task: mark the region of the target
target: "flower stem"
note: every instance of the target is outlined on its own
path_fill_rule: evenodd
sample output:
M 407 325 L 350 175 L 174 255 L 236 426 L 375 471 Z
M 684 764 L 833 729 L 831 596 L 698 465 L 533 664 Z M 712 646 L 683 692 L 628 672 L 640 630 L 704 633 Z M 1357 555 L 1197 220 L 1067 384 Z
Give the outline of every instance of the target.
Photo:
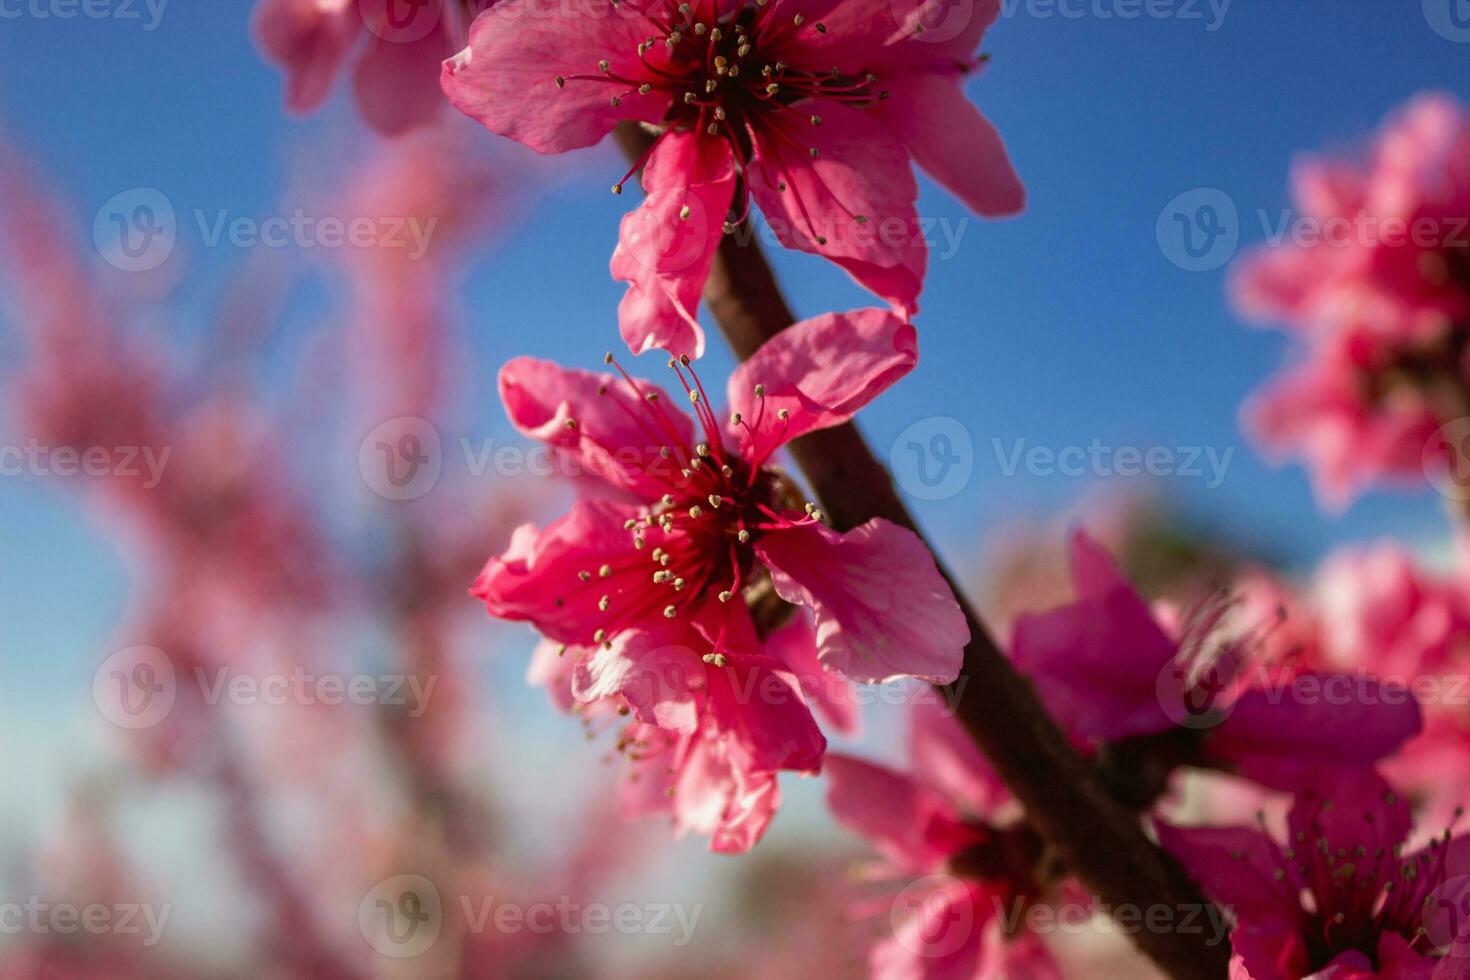
M 1209 903 L 1181 866 L 1145 836 L 1137 816 L 1110 793 L 1096 769 L 1081 756 L 1042 705 L 1031 683 L 1011 665 L 959 588 L 954 589 L 972 633 L 958 681 L 940 689 L 982 751 L 1023 806 L 1029 820 L 1079 878 L 1107 907 L 1129 909 L 1136 922 L 1155 906 L 1170 910 L 1169 923 L 1199 915 Z M 853 423 L 801 436 L 789 447 L 834 527 L 845 531 L 877 516 L 920 533 L 894 488 L 892 479 Z M 739 359 L 748 359 L 762 343 L 796 321 L 756 241 L 724 236 L 704 290 L 704 301 Z M 1180 980 L 1222 980 L 1228 975 L 1229 946 L 1212 944 L 1203 932 L 1142 928 L 1132 934 L 1137 945 L 1169 975 Z M 638 159 L 651 137 L 634 124 L 622 124 L 616 134 L 629 159 Z M 940 565 L 953 588 L 956 579 Z

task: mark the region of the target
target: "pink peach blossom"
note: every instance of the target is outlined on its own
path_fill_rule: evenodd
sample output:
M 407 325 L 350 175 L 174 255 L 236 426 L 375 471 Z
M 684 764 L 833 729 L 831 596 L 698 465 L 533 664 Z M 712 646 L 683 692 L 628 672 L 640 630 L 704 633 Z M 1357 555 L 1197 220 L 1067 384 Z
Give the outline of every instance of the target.
M 615 192 L 643 164 L 646 201 L 624 219 L 611 272 L 630 285 L 619 312 L 623 336 L 635 353 L 660 348 L 697 358 L 704 345 L 695 310 L 721 234 L 746 224 L 753 198 L 784 245 L 827 257 L 907 316 L 915 313 L 928 259 L 914 210 L 917 187 L 909 162 L 916 162 L 981 215 L 1009 215 L 1021 209 L 1025 196 L 996 131 L 962 95 L 963 79 L 981 64 L 974 53 L 986 28 L 999 16 L 1000 0 L 983 0 L 964 13 L 960 30 L 924 35 L 928 1 L 897 4 L 864 0 L 773 0 L 769 3 L 659 0 L 609 5 L 602 0 L 577 0 L 550 14 L 530 0 L 503 0 L 473 22 L 468 47 L 445 64 L 442 85 L 454 105 L 492 130 L 548 154 L 595 144 L 622 120 L 657 126 L 655 145 L 614 188 Z
M 1405 853 L 1412 826 L 1409 801 L 1367 769 L 1356 776 L 1302 788 L 1290 812 L 1285 842 L 1279 844 L 1263 829 L 1158 827 L 1160 839 L 1200 880 L 1209 894 L 1234 912 L 1232 976 L 1247 980 L 1296 980 L 1333 977 L 1441 980 L 1463 976 L 1465 949 L 1458 941 L 1464 925 L 1458 915 L 1470 893 L 1470 838 L 1433 837 L 1427 847 Z
M 1165 628 L 1103 549 L 1080 531 L 1072 540 L 1072 569 L 1078 600 L 1051 611 L 1018 619 L 1011 652 L 1018 667 L 1036 681 L 1042 697 L 1062 725 L 1084 740 L 1114 741 L 1178 731 L 1185 754 L 1175 763 L 1225 769 L 1272 787 L 1289 788 L 1307 772 L 1366 766 L 1393 753 L 1422 727 L 1419 706 L 1400 684 L 1300 670 L 1293 666 L 1252 661 L 1252 636 L 1222 640 L 1217 637 L 1233 605 L 1210 600 L 1184 615 L 1177 633 Z M 1341 687 L 1348 693 L 1327 698 L 1319 692 Z
M 826 528 L 813 504 L 803 509 L 793 485 L 768 462 L 790 438 L 845 421 L 914 365 L 914 328 L 883 310 L 824 315 L 777 335 L 732 375 L 728 389 L 733 412 L 728 429 L 716 419 L 702 385 L 684 360 L 669 361 L 698 416 L 700 431 L 660 390 L 627 376 L 599 375 L 522 357 L 501 370 L 501 394 L 516 427 L 552 445 L 560 466 L 600 478 L 602 498 L 583 499 L 564 517 L 541 530 L 527 524 L 516 531 L 506 553 L 489 561 L 472 590 L 497 618 L 529 622 L 549 640 L 585 649 L 571 672 L 572 694 L 583 703 L 619 696 L 641 722 L 688 734 L 713 710 L 722 731 L 734 734 L 752 771 L 817 768 L 823 745 L 790 667 L 764 649 L 749 602 L 769 593 L 811 610 L 819 663 L 856 680 L 874 682 L 906 675 L 944 682 L 957 676 L 969 627 L 921 539 L 904 529 L 877 519 L 844 534 Z

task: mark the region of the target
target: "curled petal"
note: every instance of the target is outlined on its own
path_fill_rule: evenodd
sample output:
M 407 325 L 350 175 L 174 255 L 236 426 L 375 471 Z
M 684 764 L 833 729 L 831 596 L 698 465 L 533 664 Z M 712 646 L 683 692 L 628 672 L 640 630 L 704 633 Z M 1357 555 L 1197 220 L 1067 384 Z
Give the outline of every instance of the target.
M 887 310 L 872 308 L 842 313 L 830 313 L 798 323 L 768 340 L 729 377 L 728 396 L 731 408 L 742 415 L 747 425 L 736 428 L 742 440 L 757 443 L 764 452 L 808 432 L 842 424 L 913 369 L 917 361 L 917 336 L 914 327 Z M 758 420 L 763 420 L 760 431 L 752 430 Z M 755 395 L 759 383 L 764 395 Z
M 948 683 L 957 678 L 970 632 L 965 617 L 927 547 L 913 532 L 877 518 L 843 535 L 819 524 L 769 532 L 761 540 L 756 552 L 769 569 L 777 592 L 786 600 L 812 609 L 816 626 L 819 656 L 823 664 L 858 681 L 877 682 L 908 675 L 936 683 Z

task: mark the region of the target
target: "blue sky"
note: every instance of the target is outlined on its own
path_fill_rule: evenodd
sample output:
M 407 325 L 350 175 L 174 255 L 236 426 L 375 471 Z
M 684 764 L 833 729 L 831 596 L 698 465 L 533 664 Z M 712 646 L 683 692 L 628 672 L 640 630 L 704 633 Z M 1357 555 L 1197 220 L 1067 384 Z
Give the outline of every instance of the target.
M 921 363 L 915 375 L 866 412 L 862 422 L 885 457 L 905 429 L 937 415 L 957 419 L 973 445 L 973 474 L 961 491 L 940 501 L 913 500 L 915 510 L 951 558 L 964 561 L 984 532 L 1020 512 L 1040 516 L 1075 502 L 1092 488 L 1085 478 L 1006 473 L 1004 456 L 1018 445 L 1200 448 L 1233 453 L 1218 487 L 1202 477 L 1166 478 L 1162 489 L 1190 512 L 1304 566 L 1340 542 L 1391 533 L 1425 543 L 1444 533 L 1439 501 L 1431 496 L 1372 495 L 1340 518 L 1319 512 L 1302 469 L 1265 467 L 1239 433 L 1236 414 L 1244 396 L 1280 365 L 1281 337 L 1240 326 L 1224 301 L 1224 271 L 1190 272 L 1173 265 L 1156 239 L 1156 222 L 1168 202 L 1195 188 L 1218 188 L 1238 207 L 1243 247 L 1265 236 L 1256 212 L 1286 208 L 1288 162 L 1299 151 L 1357 145 L 1389 110 L 1426 87 L 1470 95 L 1470 45 L 1440 35 L 1417 2 L 1365 0 L 1237 0 L 1232 4 L 1154 0 L 1167 17 L 1103 18 L 1129 0 L 1071 0 L 1068 18 L 1049 3 L 1007 0 L 1006 14 L 986 41 L 993 61 L 970 93 L 1003 132 L 1031 197 L 1025 216 L 998 224 L 969 219 L 950 197 L 926 182 L 920 214 L 960 235 L 953 255 L 933 258 L 920 319 Z M 281 81 L 252 48 L 244 0 L 168 2 L 154 30 L 142 0 L 140 20 L 36 18 L 51 0 L 0 0 L 0 132 L 29 150 L 76 208 L 78 244 L 89 240 L 92 216 L 107 199 L 134 187 L 157 188 L 179 207 L 261 216 L 281 213 L 288 178 L 306 158 L 322 173 L 350 162 L 331 132 L 352 119 L 341 95 L 322 115 L 302 122 L 281 113 Z M 623 168 L 611 151 L 589 151 L 544 182 L 526 170 L 526 194 L 537 202 L 520 227 L 476 263 L 462 300 L 471 320 L 473 364 L 484 400 L 465 409 L 472 431 L 505 434 L 486 382 L 504 359 L 523 352 L 592 364 L 615 342 L 615 307 L 622 290 L 605 271 L 620 213 L 630 202 L 606 192 Z M 127 577 L 110 545 L 81 517 L 73 496 L 36 481 L 0 479 L 0 661 L 14 696 L 76 691 L 94 653 L 127 607 Z M 796 308 L 808 315 L 871 301 L 834 268 L 805 256 L 780 253 L 774 260 Z M 221 247 L 194 255 L 177 297 L 182 309 L 203 309 L 246 255 Z M 13 333 L 0 321 L 0 363 L 12 371 L 21 353 Z M 715 345 L 705 377 L 723 378 L 729 358 Z M 277 362 L 293 356 L 289 322 L 273 348 Z

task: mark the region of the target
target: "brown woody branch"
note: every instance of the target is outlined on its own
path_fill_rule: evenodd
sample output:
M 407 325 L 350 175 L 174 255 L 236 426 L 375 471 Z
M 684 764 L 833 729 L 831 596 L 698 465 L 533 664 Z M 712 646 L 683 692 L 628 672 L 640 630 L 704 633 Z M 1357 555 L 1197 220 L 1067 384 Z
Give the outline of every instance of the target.
M 958 717 L 1025 810 L 1029 821 L 1087 887 L 1110 907 L 1190 909 L 1203 907 L 1208 902 L 1181 866 L 1145 836 L 1136 813 L 1117 799 L 1091 764 L 1078 753 L 1042 705 L 1031 683 L 1011 665 L 957 585 L 954 590 L 972 631 L 959 681 L 940 689 L 956 706 Z M 790 448 L 835 529 L 844 531 L 878 516 L 919 533 L 914 521 L 893 487 L 892 479 L 852 423 L 802 436 Z M 705 288 L 704 300 L 739 359 L 747 359 L 766 340 L 796 322 L 756 241 L 724 236 Z M 1180 980 L 1222 980 L 1228 975 L 1229 947 L 1209 944 L 1204 936 L 1173 931 L 1137 931 L 1136 944 L 1171 976 Z M 623 124 L 616 136 L 631 160 L 640 158 L 650 137 L 635 125 Z

